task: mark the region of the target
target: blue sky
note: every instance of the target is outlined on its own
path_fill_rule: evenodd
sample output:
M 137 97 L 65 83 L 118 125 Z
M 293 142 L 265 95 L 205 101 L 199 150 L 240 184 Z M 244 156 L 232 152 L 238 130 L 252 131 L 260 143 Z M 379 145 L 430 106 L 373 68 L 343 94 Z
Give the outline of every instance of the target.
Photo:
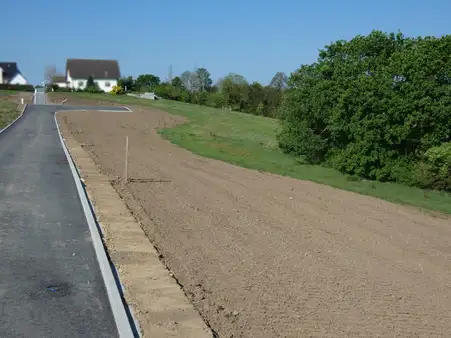
M 172 65 L 174 76 L 197 67 L 206 67 L 214 80 L 230 72 L 239 73 L 251 81 L 258 81 L 266 84 L 278 70 L 288 74 L 302 64 L 314 62 L 319 49 L 331 42 L 340 39 L 349 39 L 358 34 L 368 34 L 373 28 L 389 32 L 401 30 L 406 36 L 431 35 L 438 36 L 451 33 L 451 0 L 378 0 L 337 0 L 321 1 L 281 0 L 277 1 L 261 0 L 177 0 L 173 1 L 129 0 L 64 0 L 24 1 L 4 0 L 2 6 L 2 25 L 0 29 L 0 61 L 16 61 L 25 77 L 33 84 L 42 82 L 45 65 L 56 65 L 59 70 L 64 71 L 66 58 L 102 58 L 117 59 L 120 64 L 122 75 L 156 74 L 163 79 L 167 78 L 169 65 Z

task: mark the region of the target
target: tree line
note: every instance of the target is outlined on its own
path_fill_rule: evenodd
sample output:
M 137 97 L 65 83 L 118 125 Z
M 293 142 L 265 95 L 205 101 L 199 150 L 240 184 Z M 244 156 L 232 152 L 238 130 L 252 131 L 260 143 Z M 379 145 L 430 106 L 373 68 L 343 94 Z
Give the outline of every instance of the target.
M 193 71 L 186 71 L 179 75 L 166 81 L 161 81 L 159 77 L 151 74 L 144 74 L 140 75 L 135 79 L 130 76 L 119 80 L 118 85 L 127 92 L 131 91 L 138 92 L 154 92 L 157 96 L 167 99 L 202 105 L 223 109 L 238 111 L 263 116 L 276 117 L 278 113 L 278 109 L 281 103 L 282 95 L 287 86 L 288 78 L 284 73 L 280 72 L 276 73 L 269 85 L 264 86 L 257 82 L 249 83 L 242 75 L 231 73 L 213 84 L 210 73 L 204 68 L 198 68 Z
M 409 38 L 400 33 L 389 34 L 374 30 L 369 36 L 358 36 L 348 41 L 341 40 L 333 43 L 320 50 L 316 63 L 302 66 L 291 74 L 280 110 L 282 130 L 278 137 L 279 145 L 284 152 L 297 156 L 302 156 L 309 162 L 322 164 L 352 175 L 383 181 L 393 181 L 425 188 L 451 190 L 451 36 Z

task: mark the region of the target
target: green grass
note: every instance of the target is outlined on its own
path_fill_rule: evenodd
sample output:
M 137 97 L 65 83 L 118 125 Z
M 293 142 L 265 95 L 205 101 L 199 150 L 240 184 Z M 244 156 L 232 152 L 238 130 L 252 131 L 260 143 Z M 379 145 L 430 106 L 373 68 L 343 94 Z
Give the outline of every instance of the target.
M 20 93 L 19 91 L 11 90 L 0 90 L 0 96 L 3 95 L 7 95 Z
M 18 115 L 19 117 L 20 112 L 18 108 L 18 104 L 13 102 L 7 101 L 2 100 L 0 95 L 0 131 L 4 128 L 14 120 Z M 3 93 L 3 91 L 0 92 L 1 93 Z
M 359 193 L 376 197 L 393 202 L 447 213 L 451 213 L 451 195 L 435 191 L 428 191 L 393 183 L 384 183 L 358 179 L 343 174 L 333 169 L 305 164 L 301 159 L 288 156 L 284 154 L 278 149 L 276 137 L 279 126 L 277 120 L 234 112 L 230 112 L 206 107 L 165 100 L 154 101 L 121 96 L 118 97 L 104 94 L 64 93 L 66 98 L 71 96 L 88 99 L 94 99 L 130 105 L 138 105 L 158 108 L 173 114 L 187 117 L 190 122 L 173 128 L 161 130 L 161 134 L 172 142 L 191 151 L 200 155 L 221 160 L 248 168 L 271 172 L 299 179 L 308 180 Z

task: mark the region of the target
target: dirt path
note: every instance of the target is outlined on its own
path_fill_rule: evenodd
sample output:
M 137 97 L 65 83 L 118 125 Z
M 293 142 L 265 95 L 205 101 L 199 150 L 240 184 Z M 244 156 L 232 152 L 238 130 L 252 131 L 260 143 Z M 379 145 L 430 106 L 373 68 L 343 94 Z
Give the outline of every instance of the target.
M 178 118 L 161 112 L 148 110 L 135 113 L 119 113 L 83 112 L 60 114 L 68 117 L 68 125 L 77 140 L 83 143 L 101 169 L 112 178 L 122 176 L 124 139 L 127 134 L 130 140 L 130 177 L 134 179 L 122 194 L 132 211 L 141 218 L 148 236 L 159 249 L 165 262 L 184 286 L 185 291 L 220 337 L 424 337 L 451 336 L 450 260 L 451 256 L 451 222 L 448 218 L 431 216 L 414 209 L 316 184 L 240 168 L 225 163 L 196 156 L 161 139 L 154 128 L 177 123 Z

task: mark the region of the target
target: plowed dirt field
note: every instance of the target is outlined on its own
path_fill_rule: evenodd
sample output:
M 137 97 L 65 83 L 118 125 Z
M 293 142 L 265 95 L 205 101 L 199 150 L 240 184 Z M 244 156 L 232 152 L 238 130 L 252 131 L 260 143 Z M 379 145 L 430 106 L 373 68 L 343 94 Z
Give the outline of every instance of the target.
M 449 218 L 431 215 L 415 209 L 313 183 L 250 170 L 197 156 L 162 139 L 155 129 L 182 123 L 180 118 L 155 110 L 137 110 L 132 113 L 97 112 L 78 112 L 60 113 L 59 118 L 91 155 L 100 169 L 112 179 L 123 177 L 125 136 L 130 137 L 129 174 L 131 181 L 120 193 L 137 218 L 141 220 L 148 237 L 159 250 L 165 263 L 177 277 L 187 294 L 206 320 L 221 337 L 451 337 L 451 223 Z

